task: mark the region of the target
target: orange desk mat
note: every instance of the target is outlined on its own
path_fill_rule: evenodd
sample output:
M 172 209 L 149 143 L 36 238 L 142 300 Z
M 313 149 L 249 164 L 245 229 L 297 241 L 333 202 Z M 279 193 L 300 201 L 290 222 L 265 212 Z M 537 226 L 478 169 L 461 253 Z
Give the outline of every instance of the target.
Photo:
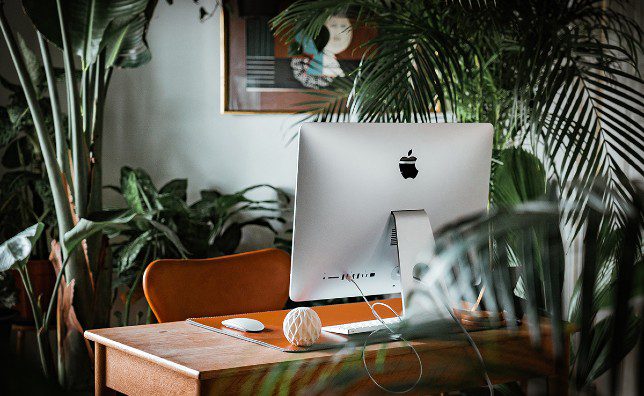
M 356 340 L 360 335 L 349 336 L 329 333 L 323 331 L 318 341 L 310 347 L 300 347 L 290 344 L 283 334 L 282 326 L 283 321 L 289 310 L 274 311 L 221 316 L 200 318 L 187 318 L 188 323 L 208 330 L 223 334 L 285 352 L 306 352 L 325 349 L 338 348 L 350 340 Z M 361 321 L 374 320 L 373 314 L 365 302 L 352 303 L 311 307 L 320 317 L 323 326 L 328 326 Z M 261 321 L 265 327 L 263 331 L 254 333 L 239 331 L 222 326 L 222 321 L 227 319 L 240 317 L 250 318 Z M 396 298 L 379 301 L 387 304 L 401 315 L 402 309 L 402 303 L 400 298 Z M 389 318 L 395 315 L 385 307 L 375 307 L 382 318 Z

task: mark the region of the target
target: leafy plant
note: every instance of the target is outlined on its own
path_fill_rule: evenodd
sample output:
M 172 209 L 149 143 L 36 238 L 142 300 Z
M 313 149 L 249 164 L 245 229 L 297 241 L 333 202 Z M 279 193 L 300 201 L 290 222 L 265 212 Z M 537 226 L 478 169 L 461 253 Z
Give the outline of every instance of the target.
M 113 242 L 116 268 L 118 279 L 114 287 L 124 286 L 128 289 L 124 299 L 125 307 L 123 314 L 119 314 L 122 325 L 129 324 L 131 302 L 141 296 L 140 285 L 144 271 L 153 260 L 164 258 L 204 258 L 234 253 L 239 246 L 244 228 L 251 226 L 265 227 L 276 235 L 278 231 L 272 223 L 285 223 L 281 215 L 290 198 L 283 191 L 268 185 L 256 185 L 231 194 L 223 194 L 216 190 L 203 190 L 199 200 L 189 205 L 187 201 L 187 179 L 172 180 L 160 188 L 156 187 L 145 170 L 122 167 L 121 172 L 121 182 L 119 187 L 110 187 L 123 195 L 127 208 L 97 212 L 89 215 L 65 236 L 68 246 L 77 246 L 80 241 L 102 231 L 107 233 Z M 257 200 L 249 198 L 248 194 L 260 189 L 272 189 L 277 195 L 276 199 Z M 148 310 L 148 321 L 151 314 Z
M 23 9 L 36 30 L 44 73 L 34 74 L 33 62 L 36 57 L 20 49 L 21 45 L 14 35 L 4 11 L 4 1 L 0 1 L 0 25 L 28 107 L 51 192 L 59 237 L 71 230 L 79 218 L 102 209 L 102 175 L 103 115 L 108 86 L 114 69 L 118 67 L 136 67 L 149 61 L 151 56 L 144 39 L 157 0 L 128 0 L 116 2 L 107 0 L 22 0 Z M 81 329 L 108 326 L 111 291 L 111 263 L 105 261 L 106 242 L 100 234 L 83 244 L 83 250 L 74 251 L 63 242 L 61 249 L 61 261 L 67 263 L 64 275 L 68 296 L 73 292 L 73 304 L 59 304 L 61 318 L 58 322 L 59 344 L 56 369 L 58 382 L 68 388 L 85 387 L 91 377 L 89 359 Z M 50 43 L 61 52 L 64 68 L 64 97 L 55 82 L 58 75 L 53 63 Z M 47 81 L 46 95 L 41 85 L 33 81 Z M 66 121 L 62 112 L 65 102 L 68 116 Z M 43 367 L 47 376 L 53 372 Z M 51 108 L 51 121 L 46 115 Z M 69 326 L 75 320 L 79 325 Z
M 503 312 L 507 325 L 502 332 L 528 334 L 531 341 L 522 352 L 552 355 L 555 369 L 566 368 L 566 338 L 575 328 L 564 322 L 561 313 L 563 309 L 562 288 L 558 286 L 564 266 L 564 242 L 560 229 L 560 200 L 554 195 L 509 206 L 493 208 L 486 214 L 476 215 L 445 227 L 437 237 L 435 253 L 430 260 L 416 265 L 426 266 L 426 270 L 416 271 L 417 279 L 409 297 L 410 316 L 406 316 L 395 332 L 407 340 L 421 339 L 416 345 L 423 345 L 423 340 L 442 340 L 463 343 L 464 347 L 476 348 L 474 341 L 468 344 L 466 329 L 458 326 L 451 310 L 463 301 L 474 302 L 484 287 L 483 302 L 486 310 Z M 591 247 L 601 242 L 596 239 L 601 233 L 599 223 L 590 222 L 583 234 L 587 241 L 578 298 L 577 316 L 572 317 L 572 325 L 581 329 L 571 376 L 570 394 L 587 394 L 589 382 L 608 371 L 613 378 L 611 394 L 616 394 L 616 383 L 624 356 L 642 336 L 642 319 L 634 308 L 642 295 L 641 242 L 629 235 L 640 236 L 643 229 L 641 199 L 636 196 L 621 204 L 628 215 L 627 228 L 613 234 L 613 241 L 620 241 L 613 279 L 615 287 L 600 300 L 595 290 L 606 284 L 605 276 L 592 277 L 600 264 L 606 262 L 602 256 L 606 249 L 598 247 L 596 255 Z M 337 352 L 340 357 L 329 364 L 324 361 L 325 369 L 334 375 L 315 375 L 323 368 L 317 363 L 276 366 L 252 386 L 288 389 L 292 384 L 293 370 L 298 369 L 298 378 L 315 378 L 303 393 L 314 394 L 355 392 L 364 382 L 366 376 L 360 355 L 365 339 L 352 339 Z M 436 381 L 433 375 L 424 376 L 415 384 L 416 374 L 400 375 L 402 371 L 409 371 L 408 360 L 403 361 L 399 350 L 392 357 L 384 343 L 373 362 L 368 363 L 376 381 L 386 381 L 387 389 L 404 390 L 412 388 L 416 394 L 435 391 Z M 456 356 L 460 364 L 471 364 L 471 372 L 478 382 L 479 373 L 492 378 L 507 377 L 508 361 L 500 362 L 495 350 L 505 350 L 508 344 L 496 342 L 490 333 L 484 337 L 486 352 L 480 359 Z M 602 190 L 589 192 L 591 216 L 601 217 L 607 209 L 601 198 Z M 524 394 L 515 383 L 490 387 L 489 392 L 476 391 L 472 394 Z M 607 309 L 605 319 L 598 320 L 595 309 L 589 310 L 588 298 Z M 444 368 L 433 366 L 431 359 L 424 359 L 422 372 Z M 520 293 L 515 286 L 513 271 L 523 279 L 523 289 Z M 390 334 L 373 333 L 372 342 L 383 342 Z M 520 312 L 516 309 L 515 296 L 521 296 Z M 637 378 L 638 367 L 634 364 L 632 377 Z M 356 359 L 347 358 L 353 353 Z
M 629 315 L 628 294 L 620 296 L 622 306 L 614 305 L 615 319 L 595 323 L 595 318 L 610 296 L 626 293 L 632 275 L 641 265 L 641 203 L 621 164 L 626 164 L 641 175 L 643 167 L 644 127 L 630 115 L 644 116 L 644 97 L 638 88 L 644 83 L 638 72 L 638 53 L 644 48 L 641 27 L 620 9 L 624 2 L 614 2 L 609 10 L 598 0 L 546 0 L 479 2 L 332 0 L 315 2 L 297 1 L 273 20 L 276 36 L 293 43 L 297 33 L 314 39 L 329 16 L 344 12 L 357 22 L 378 28 L 378 36 L 363 45 L 367 52 L 354 74 L 334 80 L 328 91 L 314 93 L 308 109 L 310 121 L 409 122 L 457 121 L 462 122 L 490 122 L 495 126 L 493 172 L 490 201 L 504 210 L 547 195 L 561 194 L 560 216 L 526 226 L 516 221 L 523 231 L 506 233 L 501 242 L 507 249 L 494 251 L 514 268 L 524 268 L 517 285 L 524 300 L 529 301 L 527 313 L 532 323 L 545 311 L 561 320 L 560 292 L 563 267 L 549 268 L 548 262 L 561 261 L 543 253 L 563 255 L 556 237 L 559 224 L 574 230 L 571 237 L 585 232 L 585 267 L 578 283 L 570 317 L 578 319 L 583 331 L 574 356 L 576 386 L 581 389 L 609 367 L 614 368 L 633 345 L 631 331 L 637 328 Z M 548 178 L 557 184 L 546 189 Z M 514 283 L 504 285 L 514 291 Z
M 356 72 L 344 78 L 336 78 L 328 91 L 314 93 L 307 110 L 313 112 L 309 119 L 321 121 L 356 120 L 360 122 L 432 122 L 441 119 L 465 122 L 491 122 L 496 130 L 495 142 L 496 154 L 506 147 L 525 147 L 542 160 L 548 175 L 555 178 L 570 214 L 562 219 L 579 231 L 585 217 L 586 194 L 596 185 L 617 192 L 605 198 L 633 195 L 633 188 L 620 164 L 625 163 L 641 174 L 643 167 L 644 127 L 629 115 L 643 116 L 644 97 L 636 87 L 643 83 L 637 72 L 637 52 L 643 50 L 642 29 L 624 13 L 604 8 L 599 0 L 510 0 L 493 2 L 341 0 L 317 1 L 296 1 L 273 20 L 276 36 L 293 43 L 297 34 L 312 38 L 317 36 L 328 17 L 340 13 L 349 15 L 359 24 L 368 24 L 378 29 L 379 35 L 364 44 L 366 52 Z M 624 224 L 625 212 L 614 198 L 606 215 L 613 228 Z
M 10 270 L 15 270 L 19 273 L 31 306 L 34 317 L 34 323 L 37 330 L 36 335 L 41 365 L 46 377 L 50 373 L 51 350 L 49 347 L 48 332 L 53 306 L 52 302 L 55 299 L 51 298 L 48 308 L 42 307 L 36 297 L 31 284 L 28 272 L 27 263 L 37 241 L 41 235 L 45 226 L 41 223 L 37 223 L 7 240 L 0 245 L 0 275 L 2 275 L 6 280 Z M 56 284 L 58 285 L 61 280 L 59 275 Z
M 7 106 L 0 106 L 0 149 L 2 166 L 7 170 L 0 179 L 0 240 L 8 239 L 35 222 L 41 222 L 46 225 L 45 233 L 52 238 L 56 237 L 56 219 L 54 211 L 54 204 L 36 134 L 27 103 L 21 88 L 0 76 L 0 84 L 11 92 Z M 21 52 L 26 60 L 33 87 L 39 87 L 37 93 L 42 106 L 49 136 L 53 137 L 53 123 L 51 109 L 45 96 L 47 89 L 44 70 L 42 65 L 18 35 Z M 48 254 L 47 240 L 42 238 L 32 255 L 38 258 L 46 258 Z

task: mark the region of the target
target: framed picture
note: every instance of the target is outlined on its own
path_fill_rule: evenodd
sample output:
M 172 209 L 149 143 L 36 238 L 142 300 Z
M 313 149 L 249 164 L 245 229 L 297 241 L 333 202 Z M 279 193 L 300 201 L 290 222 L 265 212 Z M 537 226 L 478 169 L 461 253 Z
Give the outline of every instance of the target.
M 313 40 L 296 38 L 289 46 L 274 37 L 268 22 L 294 1 L 264 0 L 232 0 L 223 2 L 221 27 L 222 49 L 221 57 L 222 67 L 222 88 L 221 112 L 226 113 L 291 113 L 305 109 L 302 104 L 312 99 L 306 92 L 325 89 L 337 76 L 345 76 L 356 68 L 364 52 L 360 45 L 376 35 L 375 29 L 353 26 L 356 22 L 344 15 L 337 15 L 328 19 L 320 35 Z

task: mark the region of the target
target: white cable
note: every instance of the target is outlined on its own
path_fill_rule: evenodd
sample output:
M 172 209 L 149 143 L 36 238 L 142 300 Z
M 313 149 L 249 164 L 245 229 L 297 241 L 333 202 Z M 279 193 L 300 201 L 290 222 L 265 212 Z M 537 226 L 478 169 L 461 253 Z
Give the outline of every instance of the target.
M 372 332 L 367 336 L 363 345 L 362 354 L 362 358 L 365 369 L 368 375 L 375 385 L 381 389 L 388 392 L 401 394 L 406 393 L 414 389 L 421 380 L 423 368 L 422 361 L 417 351 L 406 339 L 401 336 L 398 337 L 408 346 L 412 349 L 418 360 L 420 369 L 419 375 L 415 383 L 409 388 L 403 391 L 396 391 L 388 389 L 380 385 L 373 377 L 369 370 L 366 362 L 365 351 L 369 338 L 374 334 L 383 329 L 379 329 Z M 493 395 L 493 386 L 490 379 L 481 353 L 478 347 L 468 332 L 458 319 L 453 314 L 449 306 L 445 305 L 445 307 L 452 318 L 460 328 L 468 340 L 475 352 L 478 360 L 483 369 L 483 373 L 486 383 L 491 395 Z M 347 274 L 345 278 L 355 285 L 364 301 L 370 308 L 375 318 L 394 336 L 395 333 L 383 320 L 373 307 L 377 306 L 383 306 L 387 308 L 402 322 L 402 318 L 390 306 L 384 303 L 378 302 L 370 304 L 365 295 L 359 286 L 351 276 Z M 425 285 L 424 283 L 419 281 L 420 284 Z
M 423 368 L 422 361 L 415 347 L 401 335 L 395 333 L 384 321 L 374 308 L 376 306 L 382 306 L 388 308 L 399 320 L 400 323 L 402 319 L 394 309 L 385 303 L 377 302 L 370 304 L 365 295 L 359 286 L 351 276 L 347 274 L 345 279 L 347 279 L 356 286 L 366 304 L 369 306 L 372 313 L 377 320 L 393 335 L 397 335 L 399 339 L 403 341 L 415 354 L 419 364 L 419 375 L 415 382 L 407 389 L 400 391 L 388 389 L 378 383 L 369 370 L 366 360 L 366 355 L 365 353 L 368 342 L 371 336 L 385 329 L 378 329 L 371 332 L 365 339 L 362 350 L 362 359 L 365 370 L 369 377 L 376 386 L 384 391 L 392 393 L 401 394 L 407 393 L 415 388 L 422 378 Z
M 461 329 L 467 338 L 469 342 L 473 348 L 482 367 L 486 383 L 488 388 L 490 392 L 490 396 L 493 396 L 494 392 L 492 383 L 487 373 L 487 370 L 482 356 L 476 344 L 472 338 L 469 333 L 458 319 L 454 316 L 449 307 L 447 307 L 450 314 L 453 319 L 458 325 Z
M 472 338 L 467 330 L 462 324 L 454 315 L 450 307 L 445 303 L 443 303 L 447 311 L 456 324 L 458 325 L 477 355 L 477 358 L 482 368 L 485 381 L 488 388 L 491 396 L 494 394 L 493 387 L 490 379 L 481 353 L 478 347 Z M 428 290 L 416 289 L 422 293 L 429 294 Z M 417 280 L 418 283 L 428 288 L 427 284 L 421 281 Z M 445 285 L 442 286 L 446 291 Z

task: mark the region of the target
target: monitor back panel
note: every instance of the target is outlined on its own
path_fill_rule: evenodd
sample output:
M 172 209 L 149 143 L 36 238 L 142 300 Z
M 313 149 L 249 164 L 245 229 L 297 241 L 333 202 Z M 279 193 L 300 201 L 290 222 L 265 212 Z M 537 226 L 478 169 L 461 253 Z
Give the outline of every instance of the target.
M 391 242 L 392 221 L 390 211 L 425 209 L 434 230 L 461 217 L 486 210 L 488 199 L 493 131 L 491 124 L 392 124 L 308 123 L 302 125 L 300 132 L 290 291 L 291 298 L 296 301 L 327 299 L 359 295 L 354 285 L 342 279 L 344 273 L 353 276 L 366 295 L 400 293 L 400 281 L 397 271 L 397 249 Z

